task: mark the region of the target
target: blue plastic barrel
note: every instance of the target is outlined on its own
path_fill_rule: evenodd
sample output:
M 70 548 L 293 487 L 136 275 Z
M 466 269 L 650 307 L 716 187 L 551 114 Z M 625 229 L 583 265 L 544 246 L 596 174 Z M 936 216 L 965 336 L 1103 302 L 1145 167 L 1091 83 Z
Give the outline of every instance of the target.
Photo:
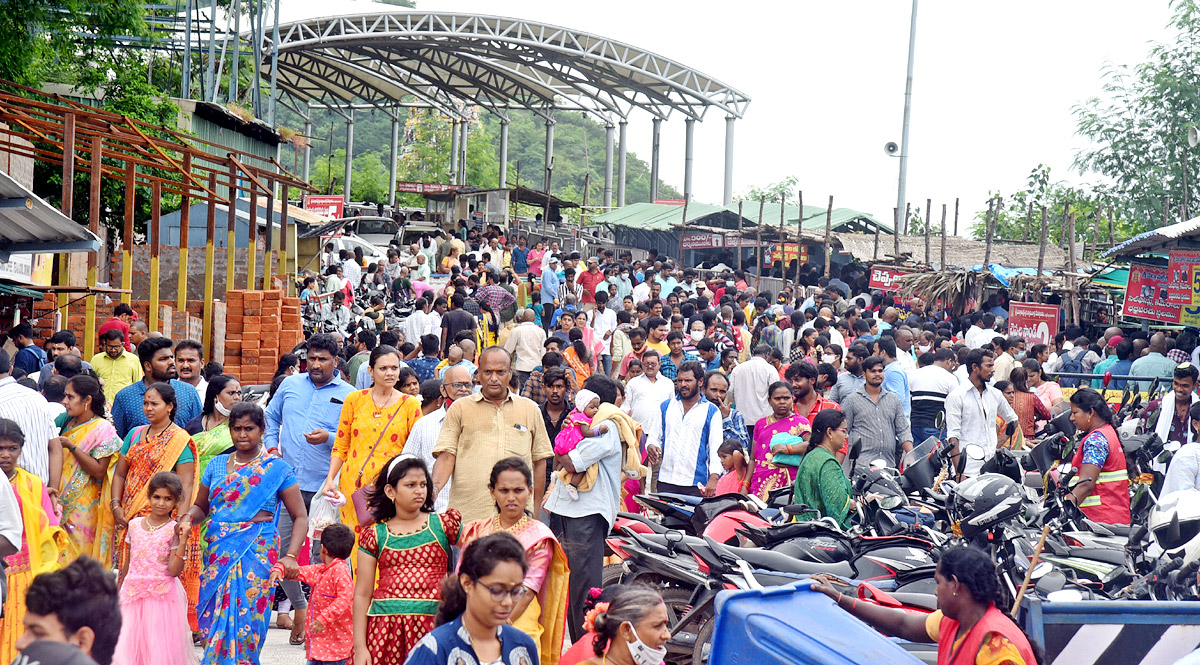
M 793 585 L 757 590 L 722 592 L 719 596 L 709 665 L 922 665 L 919 661 L 899 646 L 835 605 L 834 601 L 822 593 L 810 590 L 810 582 L 804 581 Z

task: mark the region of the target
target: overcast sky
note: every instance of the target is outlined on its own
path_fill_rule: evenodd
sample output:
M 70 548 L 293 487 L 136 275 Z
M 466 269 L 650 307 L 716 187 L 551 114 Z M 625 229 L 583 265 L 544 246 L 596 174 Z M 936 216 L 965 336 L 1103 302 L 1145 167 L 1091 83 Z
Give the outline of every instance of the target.
M 824 205 L 832 194 L 837 207 L 851 207 L 890 219 L 895 202 L 899 160 L 884 155 L 883 144 L 901 138 L 910 3 L 902 0 L 846 2 L 686 2 L 670 0 L 607 0 L 599 2 L 540 0 L 419 0 L 418 9 L 496 13 L 586 30 L 661 54 L 719 79 L 752 97 L 746 117 L 736 123 L 734 193 L 797 175 L 807 204 Z M 1045 162 L 1058 179 L 1083 180 L 1069 168 L 1080 144 L 1071 110 L 1077 103 L 1100 92 L 1102 69 L 1109 64 L 1141 62 L 1153 41 L 1169 39 L 1167 0 L 1050 2 L 1026 0 L 995 3 L 924 0 L 919 7 L 909 161 L 908 200 L 921 206 L 932 197 L 935 210 L 961 196 L 964 220 L 985 205 L 988 190 L 1010 191 L 1022 186 L 1030 168 Z M 694 199 L 720 204 L 723 190 L 724 114 L 713 110 L 696 129 Z M 682 189 L 684 122 L 675 116 L 663 125 L 661 177 Z M 648 114 L 634 114 L 628 127 L 631 150 L 648 160 L 651 128 Z

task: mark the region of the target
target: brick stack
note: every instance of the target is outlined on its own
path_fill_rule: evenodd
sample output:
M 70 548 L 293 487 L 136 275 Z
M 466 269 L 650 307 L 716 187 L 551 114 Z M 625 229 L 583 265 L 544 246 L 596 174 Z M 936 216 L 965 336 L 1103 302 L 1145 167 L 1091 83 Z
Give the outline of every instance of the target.
M 224 366 L 227 373 L 238 377 L 243 384 L 254 385 L 268 384 L 272 381 L 280 354 L 288 352 L 303 339 L 299 298 L 286 298 L 282 290 L 242 290 L 228 292 L 224 349 Z

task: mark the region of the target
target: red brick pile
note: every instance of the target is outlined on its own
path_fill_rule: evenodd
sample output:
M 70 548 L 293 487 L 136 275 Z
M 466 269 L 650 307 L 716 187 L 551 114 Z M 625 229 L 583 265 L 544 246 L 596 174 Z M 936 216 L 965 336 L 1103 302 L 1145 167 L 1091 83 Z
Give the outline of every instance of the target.
M 224 367 L 226 373 L 238 377 L 243 384 L 252 385 L 269 384 L 272 380 L 281 354 L 289 352 L 304 339 L 299 298 L 285 297 L 283 290 L 239 290 L 227 292 L 226 333 L 224 341 L 225 354 Z

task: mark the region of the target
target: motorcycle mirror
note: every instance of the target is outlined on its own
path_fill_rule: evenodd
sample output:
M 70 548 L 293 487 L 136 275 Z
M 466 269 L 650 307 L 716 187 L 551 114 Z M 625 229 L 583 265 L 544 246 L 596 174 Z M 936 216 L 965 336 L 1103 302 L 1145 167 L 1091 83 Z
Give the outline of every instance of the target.
M 1078 589 L 1064 589 L 1047 594 L 1047 600 L 1054 602 L 1079 602 L 1083 600 L 1083 595 Z
M 984 459 L 986 455 L 983 447 L 977 444 L 967 444 L 965 447 L 965 452 L 968 458 L 978 461 Z
M 1112 373 L 1113 372 L 1109 371 L 1104 374 L 1102 381 L 1102 385 L 1106 390 L 1108 388 L 1112 380 Z
M 887 468 L 887 464 L 886 460 L 880 459 L 875 459 L 870 462 L 869 466 L 871 470 L 882 470 Z
M 1053 571 L 1053 564 L 1046 561 L 1041 561 L 1034 568 L 1031 575 L 1031 579 L 1038 579 Z

